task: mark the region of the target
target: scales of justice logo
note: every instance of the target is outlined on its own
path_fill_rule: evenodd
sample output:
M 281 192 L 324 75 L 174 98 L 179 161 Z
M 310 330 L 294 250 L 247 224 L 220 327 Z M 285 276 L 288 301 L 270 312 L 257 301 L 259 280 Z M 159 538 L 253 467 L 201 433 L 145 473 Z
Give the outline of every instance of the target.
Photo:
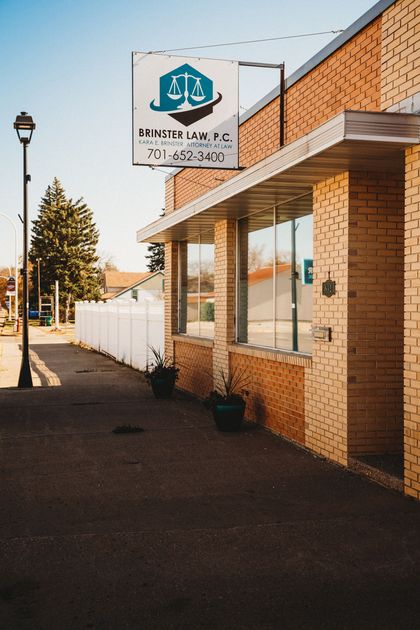
M 150 104 L 150 108 L 154 111 L 166 113 L 186 127 L 213 113 L 213 109 L 222 99 L 222 95 L 219 91 L 214 98 L 213 81 L 188 64 L 185 64 L 160 77 L 159 84 L 159 99 L 154 99 Z

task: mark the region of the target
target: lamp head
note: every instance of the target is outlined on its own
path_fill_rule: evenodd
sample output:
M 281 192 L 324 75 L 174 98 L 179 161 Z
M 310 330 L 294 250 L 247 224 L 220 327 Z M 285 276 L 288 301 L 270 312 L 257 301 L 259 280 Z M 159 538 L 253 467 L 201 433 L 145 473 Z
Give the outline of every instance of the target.
M 36 126 L 31 116 L 26 113 L 28 112 L 21 112 L 21 114 L 17 116 L 14 125 L 14 130 L 15 128 L 19 139 L 21 143 L 25 144 L 29 144 L 31 140 L 32 134 Z

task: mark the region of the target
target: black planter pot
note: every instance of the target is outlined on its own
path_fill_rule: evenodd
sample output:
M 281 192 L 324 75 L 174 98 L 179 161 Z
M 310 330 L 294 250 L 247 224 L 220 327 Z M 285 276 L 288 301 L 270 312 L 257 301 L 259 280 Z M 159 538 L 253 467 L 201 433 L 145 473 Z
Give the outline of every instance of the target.
M 166 399 L 171 398 L 176 380 L 172 375 L 168 377 L 156 378 L 151 379 L 150 383 L 154 394 L 157 399 Z
M 239 431 L 241 427 L 245 410 L 245 400 L 239 400 L 237 401 L 226 401 L 214 402 L 212 406 L 213 417 L 219 430 L 225 432 L 232 432 Z

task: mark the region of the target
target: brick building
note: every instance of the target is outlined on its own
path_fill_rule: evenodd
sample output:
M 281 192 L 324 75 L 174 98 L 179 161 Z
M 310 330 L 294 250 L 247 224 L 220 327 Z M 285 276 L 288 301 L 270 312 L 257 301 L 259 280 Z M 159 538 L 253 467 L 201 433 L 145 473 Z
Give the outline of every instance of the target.
M 420 499 L 420 114 L 420 0 L 381 0 L 330 44 L 287 79 L 285 99 L 285 146 L 279 147 L 279 89 L 271 92 L 242 117 L 240 127 L 240 165 L 246 167 L 242 172 L 179 168 L 166 179 L 166 215 L 138 232 L 138 241 L 166 243 L 165 293 L 165 349 L 181 366 L 179 387 L 205 397 L 222 370 L 245 366 L 250 380 L 247 417 L 345 466 L 356 466 L 389 455 L 404 455 L 404 491 Z M 303 284 L 303 267 L 313 263 L 313 284 Z M 335 282 L 335 293 L 328 298 L 321 287 L 328 278 Z M 291 282 L 279 281 L 280 271 L 290 268 Z M 214 309 L 203 308 L 210 294 Z M 187 307 L 197 299 L 196 309 Z

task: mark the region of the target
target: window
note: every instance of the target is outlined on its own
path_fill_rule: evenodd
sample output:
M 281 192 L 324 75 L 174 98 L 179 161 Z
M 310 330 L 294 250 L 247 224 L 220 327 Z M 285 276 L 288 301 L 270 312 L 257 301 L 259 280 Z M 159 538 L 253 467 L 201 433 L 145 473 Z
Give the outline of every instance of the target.
M 238 291 L 238 341 L 251 344 L 293 351 L 311 352 L 312 342 L 311 333 L 312 311 L 312 269 L 313 259 L 312 214 L 291 218 L 298 212 L 290 203 L 277 208 L 252 215 L 239 221 Z
M 298 347 L 300 351 L 308 353 L 312 352 L 312 337 L 311 332 L 313 308 L 313 288 L 312 284 L 313 278 L 313 214 L 297 218 L 295 223 L 296 229 L 296 259 L 297 281 L 297 320 L 298 328 L 297 332 L 298 340 Z
M 239 221 L 240 241 L 240 259 L 239 290 L 241 307 L 240 312 L 240 340 L 251 344 L 269 346 L 273 346 L 274 324 L 273 267 L 274 255 L 274 234 L 273 211 L 265 212 Z
M 275 288 L 276 301 L 275 324 L 275 347 L 293 351 L 293 324 L 292 301 L 292 274 L 293 272 L 291 263 L 292 259 L 292 232 L 293 228 L 292 221 L 286 221 L 282 222 L 279 213 L 277 213 L 275 231 L 276 229 L 276 265 Z
M 184 241 L 179 244 L 179 332 L 194 336 L 214 338 L 214 311 L 215 307 L 214 292 L 214 237 L 213 232 L 197 238 L 195 242 Z

